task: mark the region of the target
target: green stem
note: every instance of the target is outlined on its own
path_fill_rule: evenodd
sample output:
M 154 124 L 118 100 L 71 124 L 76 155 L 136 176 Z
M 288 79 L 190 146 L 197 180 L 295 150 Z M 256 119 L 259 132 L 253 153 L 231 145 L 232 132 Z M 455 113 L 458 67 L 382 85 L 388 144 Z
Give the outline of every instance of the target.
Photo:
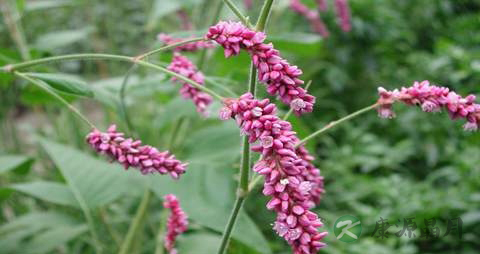
M 138 208 L 134 218 L 129 228 L 126 236 L 121 246 L 120 250 L 117 254 L 125 254 L 130 253 L 130 248 L 131 250 L 134 240 L 135 236 L 137 235 L 140 229 L 143 224 L 144 219 L 146 215 L 148 206 L 151 198 L 151 192 L 148 187 L 144 193 L 142 200 Z
M 225 253 L 229 240 L 229 236 L 230 236 L 234 225 L 236 221 L 236 219 L 243 204 L 245 197 L 243 197 L 239 196 L 236 200 L 232 212 L 228 221 L 223 235 L 221 244 L 217 253 L 221 254 Z
M 264 31 L 268 20 L 273 2 L 273 0 L 265 0 L 264 4 L 261 10 L 260 15 L 255 28 L 258 31 Z
M 250 28 L 252 27 L 252 26 L 249 21 L 248 17 L 244 16 L 236 5 L 230 0 L 223 0 L 223 1 L 232 11 L 241 21 L 243 24 Z
M 62 103 L 71 111 L 75 114 L 92 128 L 96 128 L 94 124 L 92 123 L 77 109 L 69 103 L 63 98 L 43 83 L 40 81 L 30 77 L 27 75 L 23 73 L 17 72 L 15 70 L 14 75 L 32 83 L 33 84 L 44 90 L 50 94 Z
M 154 69 L 175 77 L 190 84 L 200 90 L 207 93 L 216 98 L 223 101 L 223 97 L 219 95 L 215 92 L 208 88 L 186 77 L 171 71 L 165 68 L 145 61 L 139 60 L 137 58 L 133 57 L 118 55 L 104 54 L 88 53 L 83 54 L 77 54 L 65 55 L 50 57 L 28 61 L 16 64 L 12 64 L 8 65 L 2 67 L 2 71 L 7 72 L 12 72 L 16 70 L 42 64 L 52 63 L 55 62 L 69 60 L 101 59 L 113 60 L 127 62 L 132 62 L 142 66 Z
M 237 197 L 232 211 L 223 234 L 221 244 L 218 251 L 218 254 L 223 254 L 227 248 L 231 233 L 236 221 L 238 214 L 243 203 L 248 193 L 249 187 L 250 154 L 250 145 L 248 140 L 248 136 L 245 135 L 243 138 L 243 145 L 241 162 L 240 173 L 240 180 L 237 191 Z M 251 67 L 249 81 L 249 91 L 254 97 L 256 92 L 256 69 L 252 62 Z
M 128 81 L 131 75 L 135 69 L 136 65 L 134 63 L 126 73 L 124 79 L 123 79 L 120 91 L 120 108 L 122 116 L 123 117 L 126 124 L 128 133 L 131 134 L 133 127 L 131 120 L 129 116 L 128 110 L 126 106 L 125 99 L 125 94 L 128 83 Z
M 297 147 L 314 138 L 328 130 L 342 123 L 371 110 L 377 107 L 378 103 L 374 104 L 359 110 L 355 112 L 337 120 L 331 122 L 324 127 L 316 131 L 300 141 L 296 144 L 296 148 Z
M 188 39 L 186 40 L 171 44 L 142 54 L 136 57 L 135 58 L 136 61 L 143 59 L 149 56 L 157 53 L 163 51 L 175 48 L 176 47 L 186 44 L 194 42 L 206 40 L 202 37 L 198 37 L 196 38 Z
M 281 119 L 285 121 L 286 120 L 287 120 L 292 113 L 293 112 L 293 108 L 290 108 L 290 109 L 285 116 Z M 305 87 L 305 91 L 308 91 L 308 89 L 312 83 L 312 80 L 311 80 L 309 81 L 308 81 L 306 86 Z
M 243 148 L 240 171 L 240 181 L 238 187 L 237 193 L 237 197 L 232 211 L 223 234 L 221 244 L 218 251 L 218 254 L 222 254 L 226 251 L 231 234 L 240 210 L 246 197 L 248 193 L 249 187 L 249 181 L 250 159 L 250 145 L 248 140 L 248 136 L 245 135 L 243 138 Z M 255 66 L 252 61 L 250 68 L 249 83 L 249 87 L 248 91 L 254 96 L 256 95 L 256 85 L 257 81 L 256 74 L 256 70 Z

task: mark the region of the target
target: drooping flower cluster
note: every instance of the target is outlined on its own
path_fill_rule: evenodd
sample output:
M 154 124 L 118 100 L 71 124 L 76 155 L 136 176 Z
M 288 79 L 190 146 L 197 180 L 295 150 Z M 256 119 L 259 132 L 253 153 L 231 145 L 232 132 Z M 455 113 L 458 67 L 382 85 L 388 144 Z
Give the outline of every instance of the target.
M 140 140 L 134 140 L 130 138 L 125 138 L 123 133 L 117 132 L 116 125 L 111 125 L 106 132 L 101 132 L 96 129 L 92 130 L 86 137 L 87 141 L 95 151 L 101 154 L 105 154 L 122 164 L 127 170 L 130 166 L 136 168 L 143 174 L 157 173 L 162 174 L 170 174 L 173 179 L 178 179 L 181 174 L 185 173 L 186 165 L 175 158 L 175 156 L 166 151 L 160 152 L 155 148 L 151 146 L 145 145 L 142 146 Z
M 319 34 L 323 37 L 327 37 L 329 36 L 329 32 L 326 26 L 322 20 L 318 12 L 314 10 L 311 10 L 299 0 L 290 0 L 290 8 L 295 12 L 304 17 L 308 20 L 311 26 L 311 29 L 315 32 Z M 317 3 L 319 3 L 319 9 L 325 8 L 326 10 L 327 6 L 325 1 L 320 2 L 321 0 Z
M 321 197 L 324 192 L 325 192 L 324 187 L 324 178 L 320 174 L 320 170 L 313 165 L 314 158 L 307 150 L 304 145 L 299 145 L 296 150 L 297 155 L 302 159 L 302 165 L 306 169 L 301 173 L 305 180 L 309 182 L 311 206 L 312 207 L 320 203 Z M 295 143 L 299 143 L 298 139 Z
M 239 54 L 241 49 L 244 49 L 250 53 L 252 60 L 258 71 L 258 77 L 260 81 L 266 84 L 268 93 L 272 95 L 278 95 L 282 102 L 291 106 L 291 107 L 297 115 L 307 112 L 312 112 L 315 101 L 315 97 L 309 94 L 300 86 L 305 82 L 298 78 L 303 72 L 296 66 L 290 65 L 285 59 L 281 58 L 278 50 L 274 49 L 271 43 L 267 44 L 263 43 L 266 37 L 263 32 L 257 32 L 250 29 L 238 22 L 224 22 L 222 21 L 210 28 L 205 38 L 214 40 L 224 47 L 226 57 Z
M 265 99 L 260 101 L 253 98 L 252 94 L 248 93 L 243 95 L 238 99 L 228 99 L 224 101 L 225 106 L 220 113 L 220 118 L 224 120 L 234 118 L 244 134 L 248 136 L 250 143 L 255 143 L 251 149 L 262 154 L 262 159 L 254 165 L 254 171 L 265 176 L 263 194 L 272 198 L 266 205 L 268 209 L 276 211 L 277 217 L 273 227 L 279 235 L 283 237 L 292 247 L 294 253 L 315 253 L 326 245 L 320 241 L 326 236 L 327 232 L 319 232 L 317 228 L 323 225 L 316 214 L 310 211 L 314 203 L 311 189 L 323 188 L 323 180 L 319 175 L 318 169 L 312 176 L 312 170 L 306 169 L 312 158 L 301 147 L 298 155 L 295 146 L 298 139 L 289 122 L 281 120 L 276 114 L 276 106 Z M 318 180 L 309 180 L 317 176 Z
M 380 97 L 378 101 L 379 106 L 378 109 L 379 116 L 383 118 L 393 118 L 395 115 L 392 109 L 392 104 L 397 101 L 400 101 L 408 105 L 420 105 L 423 111 L 428 112 L 439 112 L 444 107 L 447 111 L 452 119 L 464 118 L 468 121 L 464 126 L 464 130 L 474 131 L 479 129 L 480 121 L 480 104 L 475 104 L 475 95 L 469 95 L 464 98 L 453 91 L 450 91 L 447 87 L 443 87 L 434 85 L 430 85 L 429 81 L 426 80 L 421 82 L 416 82 L 410 87 L 403 87 L 399 90 L 388 91 L 382 87 L 377 88 Z
M 176 254 L 177 250 L 174 248 L 176 239 L 176 237 L 187 230 L 188 226 L 188 219 L 186 213 L 182 209 L 176 196 L 172 194 L 168 194 L 164 196 L 164 201 L 163 205 L 165 209 L 170 209 L 171 211 L 170 215 L 167 221 L 167 230 L 164 242 L 164 246 L 167 251 L 171 254 Z
M 171 63 L 168 67 L 168 69 L 183 76 L 187 77 L 192 80 L 200 84 L 204 85 L 204 76 L 189 59 L 177 52 L 176 52 Z M 177 81 L 183 84 L 182 88 L 180 89 L 180 93 L 184 99 L 192 99 L 197 108 L 197 112 L 205 115 L 207 106 L 211 104 L 213 100 L 210 95 L 200 90 L 188 83 L 180 80 L 172 76 L 172 81 Z
M 208 41 L 196 41 L 198 42 L 193 42 L 179 46 L 175 47 L 174 50 L 180 52 L 185 51 L 192 52 L 196 51 L 200 49 L 208 48 L 212 48 L 216 46 L 212 43 Z M 167 45 L 169 45 L 183 41 L 189 38 L 173 38 L 172 36 L 162 33 L 161 33 L 157 35 L 157 39 Z
M 337 14 L 338 22 L 343 31 L 347 32 L 351 30 L 351 17 L 349 5 L 347 0 L 335 0 L 335 6 Z

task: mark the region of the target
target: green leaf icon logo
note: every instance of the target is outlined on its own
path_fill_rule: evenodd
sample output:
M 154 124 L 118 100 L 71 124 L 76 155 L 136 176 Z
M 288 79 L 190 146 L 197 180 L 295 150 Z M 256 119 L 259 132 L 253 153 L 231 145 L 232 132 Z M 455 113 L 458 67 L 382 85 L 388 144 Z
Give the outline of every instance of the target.
M 349 243 L 352 242 L 356 241 L 360 236 L 362 231 L 362 228 L 361 223 L 359 219 L 353 216 L 349 215 L 344 215 L 337 219 L 334 225 L 334 232 L 337 239 L 341 241 Z

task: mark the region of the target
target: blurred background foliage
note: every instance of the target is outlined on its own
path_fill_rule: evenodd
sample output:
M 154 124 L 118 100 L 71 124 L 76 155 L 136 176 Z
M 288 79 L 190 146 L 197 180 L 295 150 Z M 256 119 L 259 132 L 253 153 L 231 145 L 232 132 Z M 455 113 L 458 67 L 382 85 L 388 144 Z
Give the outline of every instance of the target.
M 96 244 L 106 253 L 116 253 L 145 189 L 150 188 L 155 195 L 149 206 L 145 225 L 136 237 L 133 253 L 153 253 L 161 223 L 161 196 L 167 193 L 177 194 L 191 219 L 191 228 L 179 241 L 179 253 L 214 253 L 233 202 L 237 176 L 240 142 L 238 130 L 233 123 L 222 123 L 216 119 L 219 103 L 213 105 L 207 118 L 199 118 L 192 103 L 178 97 L 178 84 L 172 84 L 165 75 L 137 67 L 129 78 L 125 101 L 134 129 L 133 135 L 160 149 L 170 148 L 181 160 L 190 162 L 189 171 L 179 182 L 173 182 L 166 176 L 142 176 L 133 171 L 123 172 L 120 167 L 94 155 L 83 141 L 89 128 L 46 93 L 7 74 L 0 74 L 0 206 L 0 253 L 94 253 Z M 349 244 L 337 241 L 332 233 L 325 239 L 329 245 L 321 253 L 477 253 L 480 248 L 480 134 L 463 132 L 459 122 L 452 122 L 446 114 L 423 114 L 421 110 L 397 105 L 397 119 L 380 120 L 373 111 L 332 130 L 307 144 L 325 178 L 326 193 L 321 204 L 314 210 L 325 220 L 325 229 L 331 232 L 335 219 L 346 214 L 359 217 L 364 231 L 358 241 Z M 301 118 L 289 117 L 301 138 L 331 121 L 376 101 L 376 89 L 379 85 L 391 89 L 423 79 L 452 88 L 464 95 L 480 92 L 480 2 L 473 0 L 428 0 L 414 1 L 372 0 L 350 1 L 353 29 L 346 34 L 337 27 L 332 2 L 322 17 L 331 31 L 331 37 L 322 38 L 311 32 L 306 21 L 288 9 L 288 1 L 277 0 L 267 29 L 268 37 L 289 61 L 304 70 L 303 80 L 312 80 L 311 92 L 317 97 L 316 111 Z M 200 35 L 206 31 L 214 11 L 213 0 L 94 1 L 62 0 L 9 1 L 2 1 L 5 22 L 0 23 L 0 65 L 67 53 L 99 52 L 134 56 L 161 45 L 155 39 L 160 31 L 178 36 Z M 130 65 L 125 63 L 98 61 L 70 61 L 32 68 L 32 72 L 64 73 L 88 90 L 83 95 L 62 93 L 64 97 L 76 105 L 98 126 L 104 128 L 113 122 L 126 131 L 119 100 L 121 84 Z M 265 208 L 266 199 L 258 187 L 248 200 L 234 232 L 228 253 L 289 253 L 291 248 L 270 229 L 275 215 Z M 250 60 L 246 54 L 225 60 L 221 49 L 210 51 L 202 70 L 207 77 L 207 84 L 223 95 L 232 97 L 245 92 Z M 420 228 L 425 227 L 424 219 L 435 218 L 441 231 L 440 239 L 420 239 Z M 414 217 L 418 227 L 415 238 L 397 237 L 393 234 L 403 227 L 403 218 Z M 371 236 L 380 217 L 399 227 L 391 226 L 388 240 Z M 462 238 L 452 234 L 444 236 L 448 220 L 458 217 L 463 221 Z M 179 18 L 175 13 L 179 10 L 187 11 L 195 25 L 193 31 L 182 31 Z M 172 53 L 163 53 L 148 60 L 165 66 L 170 60 Z M 254 9 L 244 11 L 255 21 L 262 1 L 254 0 Z M 222 19 L 236 19 L 225 6 L 221 15 Z M 199 53 L 189 53 L 188 57 L 198 62 Z M 18 25 L 13 31 L 7 19 Z M 259 97 L 266 97 L 264 90 L 259 88 Z M 87 224 L 87 216 L 92 218 L 94 226 Z M 313 0 L 304 3 L 314 8 Z

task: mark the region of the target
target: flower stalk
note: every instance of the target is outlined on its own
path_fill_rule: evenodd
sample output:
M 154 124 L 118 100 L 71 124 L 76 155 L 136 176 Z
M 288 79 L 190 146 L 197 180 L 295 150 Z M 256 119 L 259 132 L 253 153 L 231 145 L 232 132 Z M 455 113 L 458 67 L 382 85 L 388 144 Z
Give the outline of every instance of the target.
M 369 106 L 359 110 L 355 112 L 337 120 L 331 122 L 322 128 L 316 131 L 303 139 L 296 144 L 296 148 L 297 147 L 316 137 L 330 129 L 340 124 L 349 120 L 378 107 L 378 103 L 376 103 Z
M 141 202 L 133 220 L 131 224 L 119 251 L 118 254 L 125 254 L 130 253 L 130 251 L 133 245 L 135 237 L 138 233 L 142 225 L 145 218 L 148 206 L 149 203 L 152 195 L 150 190 L 151 189 L 147 188 L 144 193 Z
M 224 231 L 219 249 L 217 253 L 222 254 L 226 251 L 231 234 L 237 218 L 244 201 L 248 193 L 249 187 L 249 172 L 251 163 L 250 162 L 250 147 L 248 135 L 243 136 L 243 146 L 240 173 L 240 181 L 238 186 L 237 195 L 234 206 Z M 258 21 L 256 27 L 262 29 L 258 31 L 264 30 L 271 8 L 273 0 L 266 0 L 263 7 Z M 250 67 L 249 84 L 248 90 L 254 97 L 256 93 L 257 74 L 255 65 L 252 60 L 252 62 Z M 231 1 L 225 0 L 226 5 Z M 248 27 L 248 20 L 244 22 Z M 236 16 L 244 16 L 240 14 Z
M 244 16 L 236 5 L 230 0 L 222 0 L 240 20 L 243 24 L 250 28 L 253 27 L 251 23 L 250 25 L 249 18 L 245 16 Z M 269 1 L 273 1 L 271 0 L 266 0 Z M 263 9 L 262 10 L 263 12 Z

